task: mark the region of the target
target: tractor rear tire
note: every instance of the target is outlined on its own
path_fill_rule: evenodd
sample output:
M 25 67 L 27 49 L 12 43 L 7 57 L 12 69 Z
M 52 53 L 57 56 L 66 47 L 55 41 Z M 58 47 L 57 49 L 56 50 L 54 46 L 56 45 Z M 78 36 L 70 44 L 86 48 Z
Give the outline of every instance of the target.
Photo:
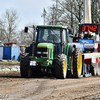
M 23 56 L 22 54 L 20 65 L 20 69 L 21 77 L 26 78 L 28 77 L 29 73 L 29 54 L 24 54 Z
M 81 76 L 82 70 L 82 57 L 81 50 L 77 48 L 73 51 L 73 77 L 75 78 L 79 78 Z
M 56 78 L 59 79 L 65 79 L 67 74 L 67 58 L 65 54 L 59 54 L 57 57 L 56 61 L 55 74 Z

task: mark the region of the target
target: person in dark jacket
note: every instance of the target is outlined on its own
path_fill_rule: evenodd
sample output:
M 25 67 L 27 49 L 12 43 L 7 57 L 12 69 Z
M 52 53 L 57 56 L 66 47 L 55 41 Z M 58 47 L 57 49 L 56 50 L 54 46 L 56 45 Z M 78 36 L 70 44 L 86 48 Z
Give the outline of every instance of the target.
M 92 34 L 91 36 L 90 31 L 88 31 L 87 34 L 85 34 L 83 39 L 92 39 Z
M 75 34 L 75 37 L 73 38 L 73 42 L 78 42 L 79 36 L 78 38 L 78 34 Z

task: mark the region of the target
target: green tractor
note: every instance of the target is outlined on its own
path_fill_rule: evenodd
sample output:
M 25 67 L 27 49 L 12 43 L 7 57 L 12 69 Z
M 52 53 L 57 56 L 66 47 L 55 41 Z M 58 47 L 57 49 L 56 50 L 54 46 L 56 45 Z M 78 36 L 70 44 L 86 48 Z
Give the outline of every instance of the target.
M 62 26 L 50 25 L 38 25 L 35 29 L 35 33 L 33 33 L 33 41 L 31 45 L 30 46 L 30 52 L 25 54 L 21 57 L 20 68 L 21 77 L 39 77 L 45 74 L 42 73 L 50 73 L 54 74 L 56 78 L 60 79 L 64 79 L 69 76 L 77 77 L 77 78 L 81 76 L 82 72 L 82 57 L 81 50 L 77 48 L 76 47 L 76 46 L 69 43 L 68 31 L 66 27 Z M 25 27 L 25 32 L 29 31 L 28 30 L 28 27 Z

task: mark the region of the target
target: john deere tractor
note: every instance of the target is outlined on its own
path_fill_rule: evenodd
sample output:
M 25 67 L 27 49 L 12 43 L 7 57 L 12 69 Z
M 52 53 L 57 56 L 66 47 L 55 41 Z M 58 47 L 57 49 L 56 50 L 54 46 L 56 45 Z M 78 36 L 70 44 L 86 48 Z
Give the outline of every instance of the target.
M 42 25 L 38 25 L 35 29 L 35 33 L 33 33 L 33 40 L 34 40 L 30 46 L 30 52 L 25 54 L 21 57 L 20 68 L 20 72 L 22 77 L 38 77 L 44 75 L 43 73 L 52 73 L 54 74 L 56 78 L 63 79 L 64 79 L 68 76 L 72 75 L 74 77 L 80 77 L 80 76 L 82 72 L 82 57 L 81 50 L 77 48 L 76 47 L 76 46 L 69 43 L 67 32 L 68 32 L 67 28 L 63 26 Z M 28 27 L 25 27 L 25 32 L 29 31 L 28 30 Z

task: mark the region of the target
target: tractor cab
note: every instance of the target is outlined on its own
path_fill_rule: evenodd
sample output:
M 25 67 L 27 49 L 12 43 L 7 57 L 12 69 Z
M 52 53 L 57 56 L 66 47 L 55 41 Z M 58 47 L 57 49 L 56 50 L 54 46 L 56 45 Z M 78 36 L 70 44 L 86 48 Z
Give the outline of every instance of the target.
M 44 26 L 38 25 L 36 29 L 37 29 L 37 35 L 35 43 L 36 45 L 35 49 L 37 50 L 34 50 L 39 52 L 35 53 L 35 55 L 39 55 L 37 54 L 43 51 L 43 48 L 49 48 L 47 49 L 53 48 L 53 51 L 54 55 L 58 54 L 62 54 L 60 53 L 64 52 L 64 47 L 66 43 L 67 45 L 67 28 L 63 26 L 54 26 L 54 27 L 50 25 L 45 25 L 47 26 L 42 25 Z

